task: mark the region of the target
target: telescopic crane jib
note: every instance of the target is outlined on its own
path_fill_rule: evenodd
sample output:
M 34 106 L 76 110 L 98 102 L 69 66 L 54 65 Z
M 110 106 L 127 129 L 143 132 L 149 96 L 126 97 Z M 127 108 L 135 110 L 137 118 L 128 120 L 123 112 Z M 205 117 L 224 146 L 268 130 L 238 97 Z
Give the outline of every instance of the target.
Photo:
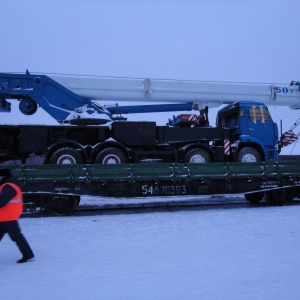
M 80 122 L 93 123 L 105 123 L 113 119 L 113 114 L 141 113 L 171 111 L 189 111 L 193 109 L 199 110 L 208 107 L 214 107 L 239 101 L 258 101 L 270 106 L 287 106 L 293 109 L 300 109 L 300 86 L 298 81 L 292 81 L 290 85 L 212 82 L 129 78 L 107 77 L 43 74 L 30 74 L 27 70 L 26 74 L 0 73 L 0 112 L 10 112 L 10 104 L 7 100 L 20 100 L 19 108 L 23 114 L 30 115 L 36 112 L 37 108 L 41 107 L 57 121 L 63 123 L 76 120 Z M 117 103 L 125 101 L 134 101 L 143 104 L 149 102 L 161 102 L 166 104 L 148 105 L 136 105 L 123 107 L 118 105 L 104 107 L 103 104 L 109 101 Z

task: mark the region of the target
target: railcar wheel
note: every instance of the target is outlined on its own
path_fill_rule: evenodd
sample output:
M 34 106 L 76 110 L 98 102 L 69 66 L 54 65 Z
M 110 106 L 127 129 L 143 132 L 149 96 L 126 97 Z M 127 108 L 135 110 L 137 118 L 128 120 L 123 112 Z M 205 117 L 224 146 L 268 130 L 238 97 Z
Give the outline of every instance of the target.
M 281 206 L 285 204 L 287 202 L 291 201 L 291 195 L 286 192 L 288 191 L 282 190 L 274 190 L 276 191 L 271 191 L 267 193 L 267 199 L 269 204 L 275 206 Z
M 208 152 L 202 149 L 192 149 L 185 154 L 184 158 L 184 162 L 187 163 L 206 163 L 212 161 Z
M 246 194 L 244 195 L 247 201 L 248 201 L 252 204 L 256 204 L 260 202 L 264 198 L 264 194 L 263 192 L 259 192 L 259 193 Z
M 69 147 L 64 147 L 55 151 L 51 156 L 49 160 L 49 163 L 52 164 L 78 164 L 83 163 L 83 159 L 81 155 L 78 151 L 73 148 Z
M 76 196 L 57 195 L 47 197 L 44 201 L 44 206 L 43 208 L 47 211 L 53 213 L 53 214 L 62 216 L 71 214 L 76 208 L 78 206 L 80 197 Z
M 123 151 L 117 148 L 106 148 L 98 153 L 97 157 L 96 155 L 95 163 L 104 164 L 120 164 L 129 162 L 127 157 Z
M 260 154 L 256 149 L 249 147 L 245 147 L 240 150 L 237 156 L 237 162 L 246 162 L 250 163 L 261 162 L 262 160 L 262 158 Z

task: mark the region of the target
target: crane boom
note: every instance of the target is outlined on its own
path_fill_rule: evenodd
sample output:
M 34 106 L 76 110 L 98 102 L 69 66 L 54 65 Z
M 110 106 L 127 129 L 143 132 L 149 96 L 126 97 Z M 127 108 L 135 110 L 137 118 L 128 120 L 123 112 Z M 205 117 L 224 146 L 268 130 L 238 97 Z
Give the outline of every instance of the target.
M 300 109 L 300 89 L 299 82 L 294 81 L 289 85 L 242 83 L 209 82 L 174 80 L 147 79 L 129 78 L 107 77 L 76 76 L 64 75 L 48 75 L 53 79 L 68 89 L 81 96 L 89 99 L 121 101 L 163 102 L 178 103 L 192 102 L 199 104 L 202 108 L 206 106 L 211 107 L 241 101 L 258 101 L 262 102 L 266 105 L 277 106 L 287 106 L 293 109 Z
M 206 107 L 213 107 L 240 101 L 259 101 L 272 106 L 287 106 L 293 109 L 300 109 L 300 86 L 299 82 L 294 81 L 289 85 L 211 82 L 130 78 L 110 77 L 99 77 L 87 76 L 30 74 L 27 70 L 25 74 L 0 73 L 0 112 L 10 112 L 10 104 L 6 99 L 16 99 L 20 101 L 19 108 L 25 114 L 30 115 L 34 113 L 39 106 L 59 122 L 71 121 L 79 123 L 87 119 L 89 123 L 98 122 L 104 123 L 113 119 L 112 114 L 125 113 L 171 111 L 179 111 L 196 109 L 200 110 Z M 118 105 L 110 108 L 101 106 L 97 101 L 101 101 L 102 106 L 107 100 L 116 102 L 129 101 L 138 102 L 142 105 L 127 106 L 123 111 Z M 147 102 L 159 102 L 170 104 L 150 105 L 143 105 Z

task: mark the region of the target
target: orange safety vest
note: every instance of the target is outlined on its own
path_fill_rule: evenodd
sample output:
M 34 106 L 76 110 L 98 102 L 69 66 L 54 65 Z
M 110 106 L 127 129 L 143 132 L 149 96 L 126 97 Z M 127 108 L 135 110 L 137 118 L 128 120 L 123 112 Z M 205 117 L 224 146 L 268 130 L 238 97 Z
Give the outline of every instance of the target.
M 0 194 L 5 185 L 9 185 L 15 189 L 16 193 L 16 194 L 4 207 L 0 208 L 0 222 L 13 221 L 19 219 L 22 213 L 23 207 L 23 198 L 21 189 L 18 185 L 11 183 L 4 183 L 4 184 L 0 186 Z

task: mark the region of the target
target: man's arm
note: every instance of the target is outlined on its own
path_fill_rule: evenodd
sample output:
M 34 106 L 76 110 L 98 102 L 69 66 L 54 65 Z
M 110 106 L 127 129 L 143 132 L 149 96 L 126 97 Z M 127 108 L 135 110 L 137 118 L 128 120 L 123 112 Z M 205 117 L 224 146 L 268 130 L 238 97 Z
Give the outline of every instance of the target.
M 13 188 L 9 185 L 5 185 L 2 190 L 2 193 L 0 195 L 0 208 L 5 206 L 16 194 L 16 192 L 14 188 Z

